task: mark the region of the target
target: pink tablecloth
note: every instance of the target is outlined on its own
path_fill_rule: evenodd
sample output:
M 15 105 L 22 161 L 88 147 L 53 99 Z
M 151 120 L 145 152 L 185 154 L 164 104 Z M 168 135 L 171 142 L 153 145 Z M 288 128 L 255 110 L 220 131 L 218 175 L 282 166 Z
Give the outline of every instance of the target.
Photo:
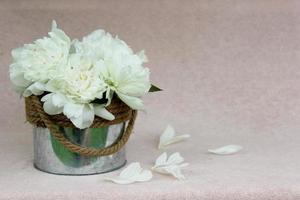
M 300 29 L 300 1 L 195 1 L 164 0 L 144 1 L 133 0 L 117 1 L 58 1 L 23 1 L 1 0 L 0 5 L 0 111 L 1 115 L 0 148 L 0 199 L 73 199 L 99 199 L 103 200 L 120 199 L 157 199 L 246 200 L 277 200 L 300 199 Z M 152 182 L 122 186 L 102 181 L 105 175 L 74 177 L 50 175 L 36 170 L 32 167 L 32 140 L 30 126 L 25 123 L 23 103 L 9 88 L 8 67 L 11 60 L 10 53 L 11 49 L 45 35 L 49 28 L 52 19 L 56 19 L 58 23 L 70 36 L 79 38 L 97 28 L 103 28 L 125 40 L 136 50 L 146 49 L 150 62 L 146 65 L 151 68 L 153 82 L 161 86 L 165 92 L 150 95 L 144 99 L 148 108 L 147 114 L 141 112 L 135 132 L 128 145 L 128 162 L 139 161 L 146 167 L 150 167 L 155 159 L 161 152 L 156 149 L 159 134 L 168 123 L 173 124 L 179 133 L 192 134 L 192 140 L 169 147 L 168 152 L 179 151 L 191 165 L 183 171 L 188 180 L 180 182 L 166 176 L 156 175 Z M 227 144 L 239 144 L 245 147 L 241 153 L 230 156 L 218 156 L 207 154 L 205 150 Z M 118 171 L 107 175 L 116 175 Z

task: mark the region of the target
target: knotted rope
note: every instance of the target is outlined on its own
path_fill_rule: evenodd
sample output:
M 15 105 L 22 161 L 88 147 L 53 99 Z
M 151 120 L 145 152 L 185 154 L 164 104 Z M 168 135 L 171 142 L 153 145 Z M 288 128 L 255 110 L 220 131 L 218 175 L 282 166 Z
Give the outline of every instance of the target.
M 72 142 L 64 136 L 64 134 L 59 131 L 59 126 L 66 127 L 75 127 L 69 119 L 62 114 L 56 115 L 49 115 L 44 112 L 42 104 L 39 97 L 32 95 L 32 96 L 25 98 L 26 112 L 26 117 L 29 122 L 39 127 L 45 127 L 49 129 L 53 137 L 63 145 L 70 151 L 79 154 L 83 156 L 105 156 L 110 155 L 115 153 L 123 147 L 128 140 L 132 132 L 137 114 L 137 111 L 131 109 L 119 99 L 115 98 L 112 102 L 107 108 L 115 117 L 115 119 L 111 121 L 106 120 L 98 117 L 95 117 L 94 121 L 90 128 L 97 128 L 107 126 L 124 122 L 129 120 L 128 124 L 123 134 L 111 145 L 107 147 L 99 149 L 90 147 L 81 146 Z

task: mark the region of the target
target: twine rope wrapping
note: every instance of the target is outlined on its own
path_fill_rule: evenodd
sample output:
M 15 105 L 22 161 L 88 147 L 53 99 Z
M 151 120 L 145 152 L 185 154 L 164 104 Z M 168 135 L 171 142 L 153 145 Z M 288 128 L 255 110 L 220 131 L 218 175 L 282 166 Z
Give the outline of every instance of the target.
M 63 115 L 49 115 L 44 112 L 42 104 L 39 97 L 32 95 L 32 96 L 25 98 L 26 112 L 26 117 L 29 122 L 39 127 L 45 127 L 49 129 L 53 137 L 62 144 L 66 148 L 73 153 L 77 153 L 83 156 L 105 156 L 113 154 L 120 150 L 124 146 L 128 140 L 132 132 L 137 114 L 137 111 L 131 109 L 125 104 L 118 99 L 115 99 L 107 108 L 110 112 L 114 114 L 115 118 L 114 120 L 110 121 L 97 117 L 95 117 L 93 124 L 89 127 L 94 128 L 107 126 L 124 122 L 129 120 L 128 124 L 123 134 L 111 145 L 107 147 L 99 149 L 90 147 L 81 146 L 72 142 L 64 136 L 64 134 L 60 132 L 58 126 L 67 127 L 75 127 L 70 120 Z

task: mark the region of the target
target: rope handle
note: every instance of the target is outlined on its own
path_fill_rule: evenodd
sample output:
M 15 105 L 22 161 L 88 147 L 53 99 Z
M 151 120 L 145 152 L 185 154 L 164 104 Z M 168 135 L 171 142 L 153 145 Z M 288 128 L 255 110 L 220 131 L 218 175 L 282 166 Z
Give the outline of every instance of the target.
M 38 97 L 36 97 L 31 100 L 35 101 L 36 109 L 44 123 L 49 130 L 53 137 L 58 141 L 66 148 L 70 151 L 74 153 L 77 153 L 83 156 L 105 156 L 113 154 L 117 152 L 125 145 L 129 138 L 132 132 L 134 125 L 135 120 L 137 116 L 137 112 L 136 110 L 132 110 L 132 114 L 127 126 L 123 134 L 114 143 L 107 147 L 98 149 L 90 147 L 86 147 L 76 144 L 72 142 L 62 134 L 58 128 L 44 111 L 42 107 L 42 105 Z

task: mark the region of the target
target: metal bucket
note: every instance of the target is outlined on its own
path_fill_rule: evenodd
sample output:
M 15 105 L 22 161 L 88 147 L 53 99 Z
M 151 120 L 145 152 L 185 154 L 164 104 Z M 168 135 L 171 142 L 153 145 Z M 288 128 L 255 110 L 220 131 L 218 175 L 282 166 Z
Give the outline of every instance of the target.
M 50 173 L 64 175 L 86 175 L 103 173 L 112 171 L 118 169 L 126 164 L 125 146 L 116 153 L 108 156 L 94 157 L 86 157 L 72 152 L 67 149 L 51 135 L 49 129 L 40 127 L 33 127 L 34 143 L 34 166 L 39 170 Z M 90 128 L 82 130 L 75 128 L 65 128 L 61 127 L 60 131 L 71 141 L 82 146 L 98 148 L 103 148 L 111 145 L 123 134 L 126 123 L 119 123 L 121 124 L 112 125 L 107 127 L 95 128 Z

